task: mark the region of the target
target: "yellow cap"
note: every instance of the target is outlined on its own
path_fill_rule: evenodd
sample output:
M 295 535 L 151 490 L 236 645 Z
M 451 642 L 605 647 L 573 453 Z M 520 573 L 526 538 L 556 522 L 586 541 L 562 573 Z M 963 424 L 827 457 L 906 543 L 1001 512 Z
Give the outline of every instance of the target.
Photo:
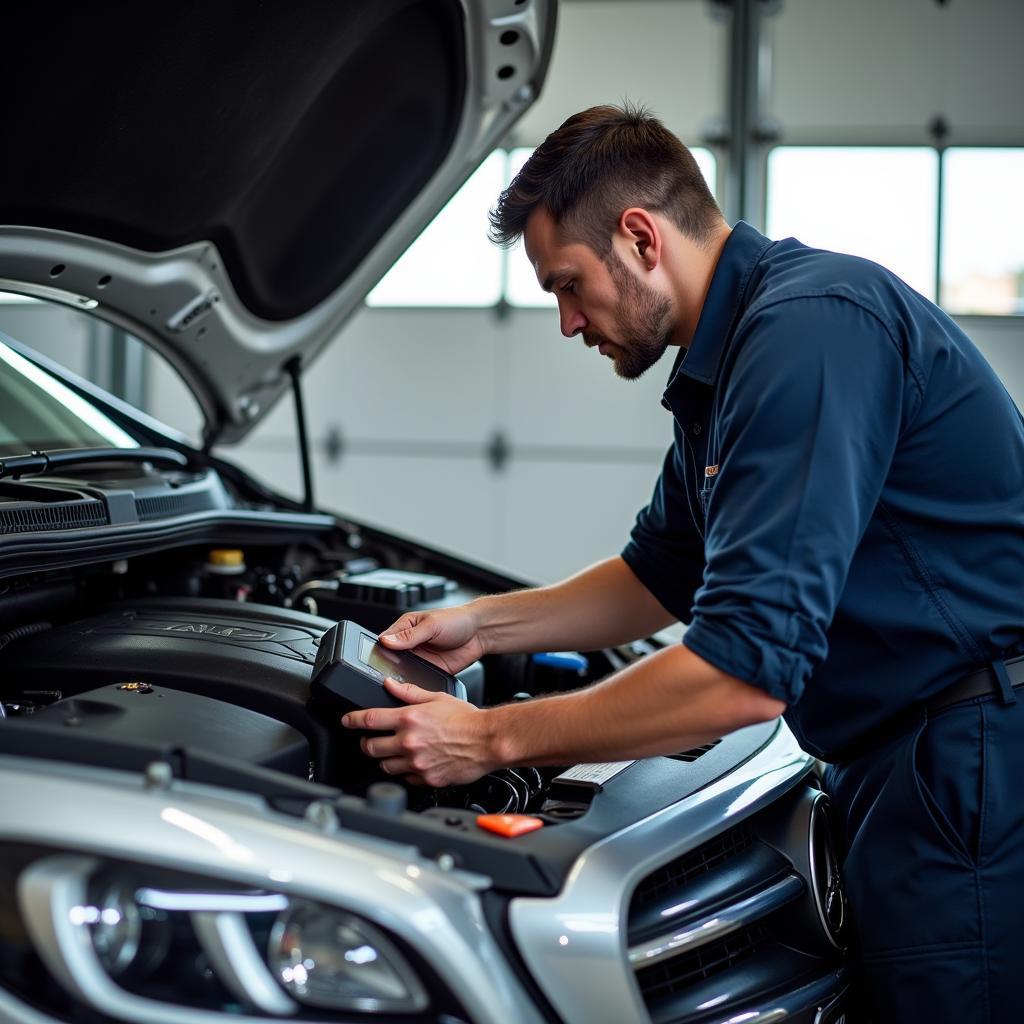
M 244 566 L 244 554 L 242 550 L 238 549 L 215 549 L 208 552 L 208 560 L 211 565 L 227 568 L 234 568 Z

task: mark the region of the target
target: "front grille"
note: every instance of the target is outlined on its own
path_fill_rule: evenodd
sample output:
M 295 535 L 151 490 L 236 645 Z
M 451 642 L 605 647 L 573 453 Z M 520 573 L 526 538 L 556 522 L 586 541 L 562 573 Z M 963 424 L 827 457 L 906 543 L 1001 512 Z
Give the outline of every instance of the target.
M 27 507 L 0 509 L 0 534 L 6 535 L 33 532 L 78 529 L 107 525 L 108 517 L 104 503 L 97 500 Z
M 742 963 L 770 941 L 769 933 L 764 926 L 757 925 L 733 934 L 718 942 L 702 947 L 690 954 L 677 957 L 667 962 L 639 970 L 635 975 L 646 1002 L 657 1000 L 684 991 L 701 982 L 706 981 Z
M 791 791 L 735 826 L 651 872 L 638 883 L 630 903 L 627 921 L 627 957 L 652 1024 L 711 1024 L 751 1018 L 783 1003 L 802 1006 L 808 985 L 830 987 L 841 958 L 819 920 L 809 867 L 808 850 L 814 843 L 811 824 L 821 792 L 810 786 Z
M 642 907 L 648 904 L 658 902 L 687 882 L 708 872 L 730 860 L 752 845 L 754 838 L 749 828 L 744 825 L 727 831 L 708 843 L 670 862 L 646 877 L 636 890 L 633 899 L 634 907 Z

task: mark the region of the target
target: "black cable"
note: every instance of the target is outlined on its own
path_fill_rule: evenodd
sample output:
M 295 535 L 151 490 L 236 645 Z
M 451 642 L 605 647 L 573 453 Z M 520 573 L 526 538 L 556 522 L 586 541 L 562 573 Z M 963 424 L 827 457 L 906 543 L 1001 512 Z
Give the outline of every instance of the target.
M 46 631 L 53 627 L 50 622 L 38 622 L 20 626 L 0 634 L 0 651 L 16 640 Z M 5 719 L 7 715 L 2 700 L 0 700 L 0 719 Z
M 543 778 L 536 769 L 527 767 L 512 769 L 507 769 L 507 773 L 520 782 L 525 789 L 525 796 L 521 803 L 523 812 L 526 812 L 534 799 L 541 794 L 543 787 Z

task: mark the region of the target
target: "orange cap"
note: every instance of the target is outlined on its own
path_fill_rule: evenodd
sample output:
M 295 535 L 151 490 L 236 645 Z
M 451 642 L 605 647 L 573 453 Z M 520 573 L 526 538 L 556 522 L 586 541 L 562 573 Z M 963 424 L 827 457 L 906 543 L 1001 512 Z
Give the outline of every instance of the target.
M 531 816 L 515 814 L 488 814 L 477 816 L 476 821 L 477 826 L 506 838 L 512 838 L 535 830 L 543 827 L 544 823 L 541 819 Z

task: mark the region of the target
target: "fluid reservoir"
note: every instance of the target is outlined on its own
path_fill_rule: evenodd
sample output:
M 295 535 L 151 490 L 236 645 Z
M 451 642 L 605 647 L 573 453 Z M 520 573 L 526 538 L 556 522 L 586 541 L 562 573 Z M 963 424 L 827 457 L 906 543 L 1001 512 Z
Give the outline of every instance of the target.
M 224 576 L 234 576 L 243 574 L 246 570 L 243 550 L 237 549 L 213 549 L 208 552 L 208 558 L 205 567 L 208 573 Z

